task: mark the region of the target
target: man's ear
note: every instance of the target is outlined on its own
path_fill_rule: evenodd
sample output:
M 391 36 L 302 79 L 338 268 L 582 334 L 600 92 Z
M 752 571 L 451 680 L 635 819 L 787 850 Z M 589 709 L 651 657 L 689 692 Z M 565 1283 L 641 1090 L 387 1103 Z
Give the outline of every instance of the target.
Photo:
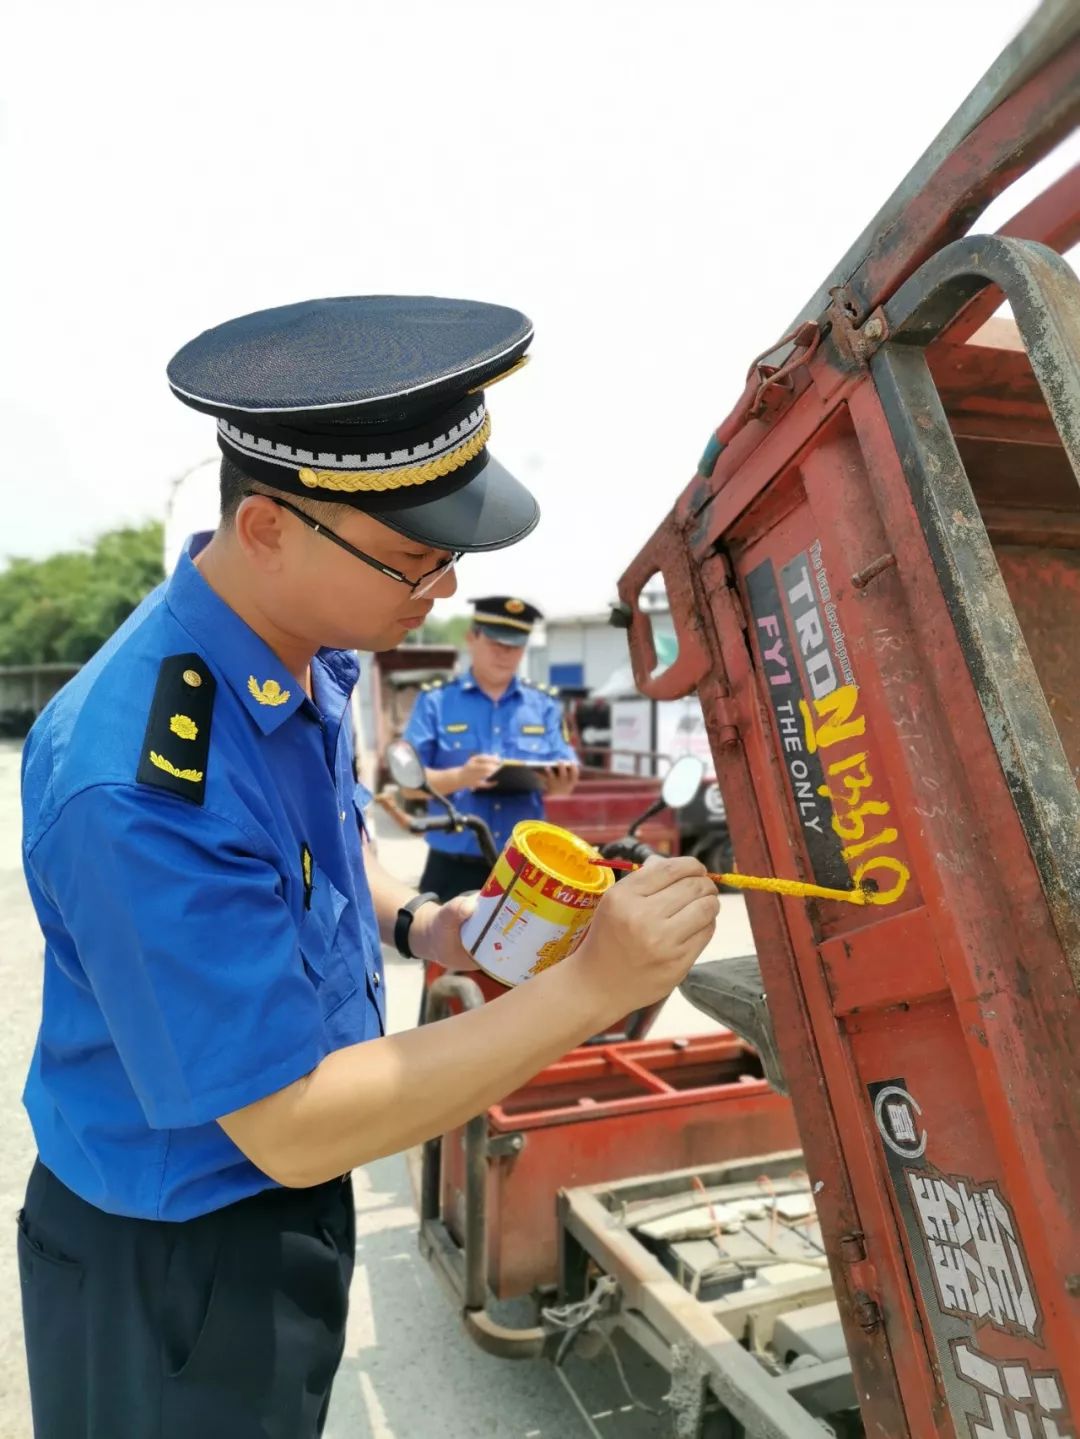
M 245 499 L 237 511 L 234 521 L 234 529 L 237 541 L 246 556 L 261 568 L 268 570 L 280 569 L 283 556 L 284 531 L 283 512 L 269 497 L 256 494 Z

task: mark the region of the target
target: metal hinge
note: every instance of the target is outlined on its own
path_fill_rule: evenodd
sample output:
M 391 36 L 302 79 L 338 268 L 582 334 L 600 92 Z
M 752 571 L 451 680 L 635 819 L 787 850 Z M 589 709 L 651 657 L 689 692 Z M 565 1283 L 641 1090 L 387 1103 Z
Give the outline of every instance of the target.
M 882 1312 L 877 1302 L 864 1292 L 858 1290 L 853 1297 L 853 1315 L 860 1328 L 867 1333 L 871 1333 L 880 1328 L 883 1322 Z
M 841 1261 L 846 1264 L 860 1263 L 866 1259 L 867 1255 L 865 1236 L 862 1232 L 856 1231 L 843 1235 L 838 1242 L 838 1248 Z
M 490 1136 L 487 1141 L 487 1155 L 493 1158 L 514 1157 L 522 1152 L 526 1144 L 525 1136 L 519 1132 L 512 1132 Z
M 712 598 L 714 605 L 719 604 L 727 607 L 732 619 L 738 627 L 744 631 L 748 630 L 748 623 L 746 613 L 737 590 L 732 585 L 725 585 L 714 591 Z

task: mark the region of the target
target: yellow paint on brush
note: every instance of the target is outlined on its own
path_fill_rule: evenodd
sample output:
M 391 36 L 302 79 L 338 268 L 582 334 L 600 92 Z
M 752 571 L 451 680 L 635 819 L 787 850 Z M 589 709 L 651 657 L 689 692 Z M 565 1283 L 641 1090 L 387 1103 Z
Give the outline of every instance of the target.
M 774 877 L 757 877 L 734 873 L 714 877 L 732 888 L 765 891 L 798 898 L 817 898 L 834 900 L 859 905 L 864 905 L 875 902 L 874 894 L 861 888 L 843 890 Z

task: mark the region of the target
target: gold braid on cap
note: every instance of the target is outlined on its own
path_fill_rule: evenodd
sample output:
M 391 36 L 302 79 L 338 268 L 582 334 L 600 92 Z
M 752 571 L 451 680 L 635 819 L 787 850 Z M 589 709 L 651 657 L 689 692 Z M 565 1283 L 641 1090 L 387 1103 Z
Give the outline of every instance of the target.
M 512 627 L 530 634 L 533 627 L 533 622 L 527 622 L 508 618 L 503 615 L 479 611 L 475 611 L 473 617 L 474 622 L 495 625 Z
M 348 493 L 367 491 L 387 491 L 402 487 L 421 485 L 452 474 L 477 456 L 486 445 L 491 433 L 491 418 L 487 415 L 478 430 L 461 445 L 436 459 L 418 465 L 383 471 L 345 471 L 300 469 L 297 476 L 306 487 Z

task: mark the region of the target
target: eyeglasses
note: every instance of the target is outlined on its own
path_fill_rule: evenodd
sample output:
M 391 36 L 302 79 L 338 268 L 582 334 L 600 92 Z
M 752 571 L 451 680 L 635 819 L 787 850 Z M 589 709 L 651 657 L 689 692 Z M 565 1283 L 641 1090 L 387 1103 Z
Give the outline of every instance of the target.
M 276 496 L 262 495 L 295 516 L 316 533 L 330 540 L 351 555 L 383 574 L 409 587 L 413 597 L 420 597 L 428 593 L 454 568 L 464 552 L 452 551 L 443 563 L 414 580 L 398 570 L 367 554 L 324 525 L 289 502 Z M 256 492 L 247 492 L 243 498 L 255 497 Z

